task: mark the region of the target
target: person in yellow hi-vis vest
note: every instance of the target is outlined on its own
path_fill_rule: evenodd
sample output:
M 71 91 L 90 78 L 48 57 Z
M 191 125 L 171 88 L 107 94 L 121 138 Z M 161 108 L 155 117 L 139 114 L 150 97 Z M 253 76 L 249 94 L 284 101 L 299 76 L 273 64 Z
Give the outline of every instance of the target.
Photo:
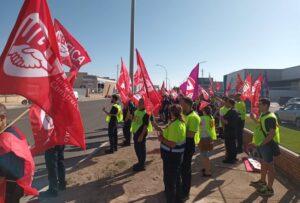
M 265 98 L 261 98 L 259 102 L 259 109 L 261 114 L 258 120 L 255 116 L 251 113 L 251 118 L 258 124 L 254 132 L 252 145 L 251 143 L 250 146 L 252 148 L 256 148 L 259 154 L 261 161 L 261 176 L 260 180 L 251 182 L 251 185 L 257 188 L 258 193 L 263 196 L 270 196 L 274 195 L 273 184 L 275 177 L 275 171 L 273 161 L 275 157 L 280 155 L 280 150 L 279 146 L 280 140 L 280 136 L 279 127 L 276 115 L 269 111 L 270 104 L 270 100 Z M 267 184 L 266 177 L 268 174 L 268 182 Z
M 152 126 L 150 120 L 150 115 L 146 112 L 144 103 L 144 99 L 140 99 L 138 103 L 138 108 L 139 109 L 135 110 L 133 120 L 131 126 L 131 130 L 133 134 L 134 146 L 135 151 L 138 159 L 138 163 L 137 163 L 133 166 L 133 170 L 137 172 L 145 170 L 146 152 L 146 138 L 149 132 L 153 131 L 152 130 Z
M 165 129 L 163 130 L 154 123 L 154 126 L 159 132 L 158 138 L 161 143 L 160 148 L 161 153 L 161 157 L 163 161 L 163 179 L 165 187 L 165 192 L 167 203 L 171 203 L 180 202 L 181 197 L 180 190 L 180 175 L 182 163 L 186 140 L 186 126 L 182 116 L 182 110 L 181 106 L 177 104 L 178 105 L 171 105 L 169 110 L 170 110 L 171 121 Z
M 105 112 L 107 116 L 106 117 L 106 121 L 108 124 L 108 133 L 110 145 L 110 149 L 106 150 L 105 153 L 110 154 L 115 152 L 116 151 L 117 151 L 118 140 L 117 129 L 117 124 L 123 120 L 123 116 L 121 107 L 118 103 L 119 97 L 116 95 L 112 95 L 111 103 L 113 104 L 111 108 L 110 112 L 107 112 L 105 108 L 103 108 L 103 112 Z
M 190 190 L 191 186 L 191 175 L 192 171 L 191 166 L 192 158 L 194 154 L 195 150 L 195 145 L 199 143 L 200 140 L 199 135 L 199 128 L 201 119 L 200 118 L 198 114 L 192 109 L 193 103 L 192 99 L 188 98 L 189 97 L 185 97 L 180 100 L 180 104 L 182 107 L 186 124 L 186 143 L 182 166 L 181 171 L 181 178 L 182 182 L 181 186 L 182 200 L 186 200 L 189 199 Z
M 212 115 L 212 110 L 210 106 L 207 106 L 202 109 L 203 114 L 204 115 L 199 118 L 201 118 L 200 127 L 200 141 L 198 146 L 199 146 L 201 154 L 201 161 L 204 167 L 202 170 L 202 173 L 203 177 L 210 177 L 211 175 L 211 166 L 209 158 L 210 154 L 210 153 L 213 149 L 213 141 L 217 139 L 216 133 L 215 122 L 215 121 Z

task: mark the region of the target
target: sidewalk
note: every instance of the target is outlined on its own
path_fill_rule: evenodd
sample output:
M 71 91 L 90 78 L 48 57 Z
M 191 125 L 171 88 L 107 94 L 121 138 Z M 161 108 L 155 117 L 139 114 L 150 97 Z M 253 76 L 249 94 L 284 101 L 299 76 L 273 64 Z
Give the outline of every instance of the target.
M 91 202 L 97 202 L 101 203 L 106 202 L 118 203 L 127 202 L 154 202 L 164 202 L 162 172 L 162 163 L 159 152 L 159 144 L 154 135 L 148 136 L 147 147 L 147 164 L 146 171 L 135 173 L 132 170 L 132 166 L 136 161 L 133 146 L 119 149 L 117 153 L 110 155 L 105 155 L 103 150 L 95 155 L 94 157 L 80 166 L 74 171 L 67 175 L 68 186 L 67 191 L 60 193 L 59 197 L 52 199 L 40 200 L 40 202 L 82 202 L 86 203 Z M 188 202 L 227 202 L 231 203 L 240 202 L 299 202 L 300 189 L 296 189 L 285 178 L 278 174 L 274 184 L 275 195 L 272 198 L 264 199 L 258 195 L 253 187 L 249 186 L 250 181 L 259 178 L 259 174 L 249 173 L 245 171 L 244 164 L 240 162 L 233 166 L 223 164 L 224 148 L 223 144 L 219 142 L 214 150 L 212 158 L 213 162 L 213 177 L 209 179 L 201 176 L 201 168 L 199 154 L 197 151 L 193 161 L 193 166 L 191 198 Z M 244 156 L 240 154 L 239 158 Z

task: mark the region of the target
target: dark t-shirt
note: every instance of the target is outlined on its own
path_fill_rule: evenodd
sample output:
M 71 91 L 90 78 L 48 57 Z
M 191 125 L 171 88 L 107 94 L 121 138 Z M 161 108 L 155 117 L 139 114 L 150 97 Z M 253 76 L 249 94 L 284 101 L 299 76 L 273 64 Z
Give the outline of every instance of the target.
M 224 132 L 226 133 L 229 133 L 235 135 L 235 134 L 237 127 L 237 123 L 239 120 L 239 115 L 236 110 L 232 109 L 231 109 L 223 116 L 225 120 L 229 123 L 225 124 Z
M 271 129 L 276 129 L 276 119 L 274 118 L 267 118 L 265 121 L 265 127 L 267 132 L 264 133 L 268 133 L 270 130 Z M 266 115 L 269 114 L 269 111 L 268 113 L 261 115 L 264 116 Z
M 118 108 L 117 108 L 113 106 L 112 107 L 110 111 L 111 117 L 109 124 L 109 126 L 116 126 L 117 124 L 117 118 Z

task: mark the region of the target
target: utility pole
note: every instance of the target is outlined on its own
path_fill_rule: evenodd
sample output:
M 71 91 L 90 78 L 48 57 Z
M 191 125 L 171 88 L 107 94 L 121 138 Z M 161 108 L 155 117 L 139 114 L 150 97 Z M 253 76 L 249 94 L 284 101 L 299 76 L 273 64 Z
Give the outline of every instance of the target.
M 134 26 L 135 10 L 135 0 L 132 0 L 131 3 L 131 22 L 130 39 L 130 76 L 132 83 L 132 90 L 134 93 L 133 82 L 134 66 Z

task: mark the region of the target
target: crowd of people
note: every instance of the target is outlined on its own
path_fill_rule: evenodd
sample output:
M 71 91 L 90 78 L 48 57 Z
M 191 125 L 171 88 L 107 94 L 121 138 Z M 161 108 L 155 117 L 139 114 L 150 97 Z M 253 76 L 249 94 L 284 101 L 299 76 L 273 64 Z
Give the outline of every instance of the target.
M 254 149 L 258 152 L 261 163 L 261 177 L 258 181 L 254 181 L 250 184 L 256 187 L 259 194 L 269 196 L 274 194 L 273 183 L 275 175 L 273 163 L 273 158 L 281 153 L 278 146 L 280 140 L 279 128 L 276 116 L 269 111 L 270 101 L 264 98 L 260 99 L 259 107 L 261 115 L 257 117 L 251 114 L 250 118 L 257 123 L 257 127 L 254 131 L 253 142 L 245 146 L 243 140 L 243 132 L 246 115 L 246 106 L 239 93 L 231 97 L 214 97 L 207 101 L 201 98 L 194 101 L 188 97 L 179 94 L 176 99 L 166 95 L 163 98 L 159 117 L 155 117 L 145 109 L 145 100 L 141 98 L 136 106 L 130 101 L 123 105 L 123 110 L 119 102 L 119 96 L 113 95 L 111 99 L 112 106 L 109 112 L 103 107 L 108 125 L 108 134 L 110 147 L 104 152 L 108 154 L 115 153 L 118 149 L 118 123 L 123 122 L 124 147 L 131 146 L 132 137 L 138 162 L 132 167 L 135 172 L 146 170 L 145 164 L 147 155 L 146 150 L 147 135 L 155 129 L 160 145 L 160 149 L 163 166 L 163 180 L 165 188 L 164 192 L 168 203 L 183 202 L 189 199 L 192 179 L 192 160 L 197 147 L 199 149 L 203 178 L 210 178 L 213 174 L 210 159 L 214 146 L 214 140 L 223 139 L 225 144 L 224 164 L 234 164 L 238 161 L 237 154 L 250 151 Z M 56 146 L 45 151 L 45 159 L 48 172 L 49 188 L 43 195 L 47 197 L 57 196 L 58 191 L 66 190 L 64 159 L 64 146 Z M 16 160 L 14 165 L 0 168 L 0 177 L 8 179 L 6 190 L 7 202 L 18 202 L 23 195 L 23 189 L 18 184 L 16 180 L 22 176 L 22 160 Z M 16 128 L 7 128 L 7 110 L 1 103 L 0 108 L 0 130 L 5 129 L 4 133 L 8 136 L 20 138 L 19 131 L 13 130 Z M 0 155 L 0 164 L 5 165 L 6 161 L 15 155 L 9 153 Z
M 236 155 L 245 152 L 249 153 L 255 149 L 258 152 L 262 167 L 260 180 L 251 182 L 251 185 L 257 187 L 257 192 L 262 195 L 266 196 L 270 196 L 274 194 L 273 186 L 274 176 L 273 157 L 280 155 L 278 144 L 280 140 L 278 124 L 276 116 L 269 111 L 270 101 L 265 98 L 260 99 L 259 105 L 261 116 L 258 118 L 251 114 L 251 118 L 258 124 L 258 128 L 254 129 L 253 142 L 249 144 L 245 145 L 243 139 L 243 135 L 246 116 L 246 104 L 241 98 L 241 94 L 237 93 L 236 95 L 228 97 L 214 97 L 207 101 L 201 97 L 194 101 L 188 97 L 180 95 L 175 99 L 171 96 L 165 95 L 164 94 L 159 114 L 159 118 L 154 118 L 150 113 L 146 111 L 144 99 L 140 99 L 136 109 L 132 101 L 128 101 L 124 106 L 123 112 L 125 117 L 123 130 L 125 139 L 123 146 L 130 146 L 131 134 L 133 134 L 134 146 L 138 162 L 132 167 L 135 172 L 145 170 L 146 152 L 146 137 L 154 128 L 158 133 L 158 139 L 160 142 L 161 157 L 163 162 L 163 178 L 165 189 L 164 190 L 167 202 L 183 202 L 189 199 L 192 177 L 192 159 L 197 147 L 199 148 L 202 166 L 202 175 L 207 178 L 211 177 L 213 172 L 211 168 L 210 157 L 214 147 L 214 141 L 218 139 L 223 139 L 225 144 L 225 155 L 223 161 L 224 164 L 235 164 L 238 160 Z M 118 96 L 114 95 L 112 99 L 113 106 L 110 112 L 105 111 L 108 117 L 117 117 L 122 111 L 120 105 L 116 108 L 118 101 Z M 115 136 L 109 128 L 110 144 L 110 150 L 106 151 L 108 153 L 114 153 L 114 143 L 111 137 Z M 110 129 L 112 122 L 110 121 L 108 125 Z M 268 183 L 265 179 L 268 174 Z M 118 125 L 115 121 L 114 128 Z

